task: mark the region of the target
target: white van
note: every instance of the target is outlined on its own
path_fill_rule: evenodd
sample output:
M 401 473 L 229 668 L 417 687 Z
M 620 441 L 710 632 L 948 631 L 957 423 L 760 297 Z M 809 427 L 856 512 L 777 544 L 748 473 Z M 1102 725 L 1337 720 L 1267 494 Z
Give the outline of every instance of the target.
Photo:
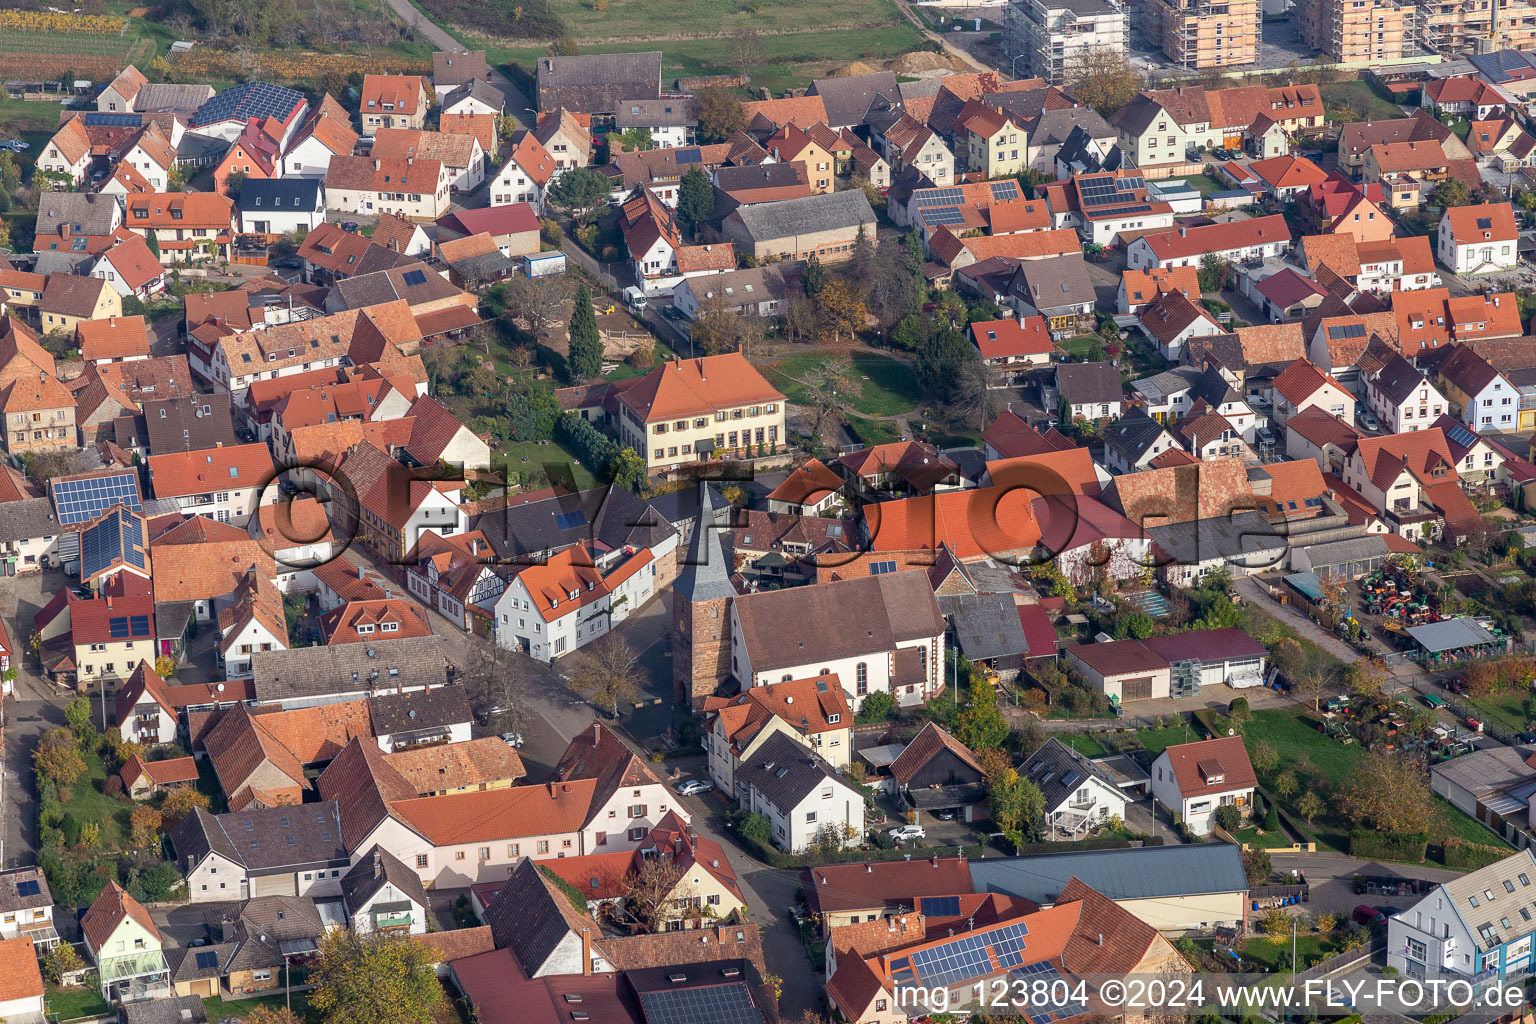
M 631 310 L 638 313 L 644 310 L 647 304 L 647 299 L 643 290 L 636 286 L 629 286 L 624 291 L 622 297 L 627 307 Z

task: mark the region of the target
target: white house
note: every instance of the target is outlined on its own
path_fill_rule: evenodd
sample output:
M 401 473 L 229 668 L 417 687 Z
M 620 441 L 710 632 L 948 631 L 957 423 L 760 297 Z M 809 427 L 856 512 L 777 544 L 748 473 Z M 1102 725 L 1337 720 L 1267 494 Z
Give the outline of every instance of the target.
M 35 946 L 51 947 L 59 941 L 59 936 L 53 924 L 53 900 L 46 877 L 39 867 L 29 866 L 0 871 L 0 937 L 7 939 L 25 937 Z
M 169 833 L 177 866 L 185 878 L 190 902 L 228 901 L 270 895 L 333 897 L 340 895 L 342 875 L 350 864 L 341 834 L 341 820 L 335 800 L 266 808 L 255 806 L 245 811 L 214 815 L 199 807 Z
M 118 692 L 115 699 L 117 729 L 124 742 L 133 742 L 149 747 L 174 742 L 177 735 L 178 714 L 167 693 L 163 682 L 148 663 L 141 661 L 128 680 Z
M 426 933 L 430 901 L 419 876 L 392 854 L 376 845 L 361 855 L 341 879 L 341 893 L 350 926 L 355 934 L 418 935 Z
M 1187 266 L 1198 267 L 1206 255 L 1213 255 L 1235 263 L 1281 256 L 1291 248 L 1291 234 L 1283 215 L 1276 214 L 1193 227 L 1184 227 L 1146 234 L 1133 240 L 1126 248 L 1127 268 L 1133 270 Z
M 91 959 L 96 963 L 101 995 L 108 1000 L 153 998 L 171 994 L 169 971 L 163 953 L 163 939 L 147 910 L 112 879 L 81 918 L 81 932 Z
M 1169 746 L 1153 763 L 1151 784 L 1153 797 L 1196 834 L 1205 835 L 1212 831 L 1215 809 L 1221 806 L 1234 805 L 1246 816 L 1250 807 L 1257 780 L 1242 738 L 1235 736 Z
M 573 737 L 552 772 L 552 785 L 591 781 L 595 787 L 578 831 L 584 851 L 603 852 L 638 849 L 665 815 L 674 812 L 685 825 L 691 822 L 691 813 L 659 776 L 612 730 L 596 722 Z
M 769 818 L 774 845 L 788 852 L 802 852 L 818 841 L 818 834 L 830 827 L 843 842 L 860 842 L 864 834 L 864 800 L 861 792 L 849 783 L 823 758 L 781 733 L 776 733 L 761 745 L 750 760 L 736 768 L 737 789 L 745 788 L 745 796 L 740 800 L 743 809 Z
M 1113 778 L 1086 757 L 1053 737 L 1023 760 L 1018 773 L 1035 784 L 1045 798 L 1045 820 L 1051 828 L 1049 837 L 1076 837 L 1112 818 L 1124 819 L 1129 800 Z
M 1452 404 L 1450 409 L 1467 426 L 1475 430 L 1514 431 L 1519 421 L 1520 392 L 1506 376 L 1468 346 L 1455 344 L 1435 363 L 1432 374 Z
M 1298 359 L 1275 377 L 1272 387 L 1271 421 L 1276 429 L 1283 427 L 1288 419 L 1308 408 L 1318 408 L 1348 424 L 1354 421 L 1356 398 L 1330 374 L 1326 373 L 1305 359 Z
M 141 300 L 147 300 L 164 290 L 166 269 L 155 256 L 144 239 L 136 234 L 119 240 L 99 256 L 91 270 L 91 276 L 105 281 L 123 298 L 133 296 Z
M 268 446 L 257 442 L 229 447 L 151 456 L 148 461 L 150 483 L 155 497 L 174 500 L 178 510 L 188 515 L 198 515 L 244 527 L 265 494 L 268 503 L 276 500 L 275 489 L 267 488 L 276 474 Z
M 1173 450 L 1184 449 L 1163 424 L 1149 416 L 1140 408 L 1133 408 L 1124 416 L 1106 428 L 1103 434 L 1105 446 L 1104 466 L 1114 474 L 1132 473 L 1146 468 L 1159 456 Z
M 1398 353 L 1393 352 L 1381 368 L 1367 376 L 1367 404 L 1380 420 L 1384 432 L 1394 434 L 1414 431 L 1426 428 L 1446 411 L 1447 401 L 1422 373 Z
M 220 637 L 218 648 L 221 663 L 227 677 L 231 679 L 250 677 L 252 670 L 252 658 L 255 653 L 287 650 L 289 641 L 281 594 L 265 575 L 254 569 L 242 576 L 231 598 L 219 600 L 218 618 Z
M 1456 274 L 1475 274 L 1495 272 L 1513 268 L 1518 262 L 1518 230 L 1514 219 L 1512 205 L 1501 203 L 1453 207 L 1446 210 L 1438 227 L 1436 256 L 1443 265 Z
M 435 220 L 447 211 L 452 180 L 447 167 L 440 160 L 403 158 L 377 159 L 358 156 L 339 156 L 332 158 L 324 181 L 326 208 L 337 212 L 368 215 L 393 213 L 407 219 L 420 221 Z
M 1415 903 L 1387 920 L 1387 966 L 1412 979 L 1439 982 L 1457 981 L 1477 985 L 1480 992 L 1487 986 L 1510 984 L 1530 971 L 1536 922 L 1524 912 L 1536 894 L 1536 852 L 1528 847 L 1490 865 L 1441 883 Z
M 1173 363 L 1178 361 L 1187 342 L 1194 338 L 1213 336 L 1227 332 L 1205 308 L 1179 290 L 1172 290 L 1163 293 L 1154 301 L 1143 307 L 1139 313 L 1140 325 L 1165 358 Z
M 736 769 L 753 758 L 758 747 L 778 731 L 823 756 L 834 767 L 842 771 L 852 757 L 854 714 L 845 697 L 840 681 L 832 675 L 753 687 L 731 698 L 710 697 L 705 700 L 706 745 L 711 779 L 722 792 L 743 799 L 745 790 L 738 792 L 735 780 Z
M 947 626 L 923 573 L 894 572 L 840 580 L 811 587 L 756 592 L 736 598 L 731 605 L 731 671 L 744 687 L 825 675 L 837 675 L 855 712 L 869 692 L 890 692 L 901 707 L 922 704 L 941 690 Z M 806 623 L 822 624 L 820 630 L 805 630 Z
M 319 178 L 296 177 L 247 181 L 242 187 L 236 206 L 239 229 L 242 233 L 282 235 L 307 232 L 326 222 L 324 188 Z
M 656 558 L 649 548 L 630 553 L 621 548 L 595 556 L 584 547 L 575 546 L 550 557 L 544 563 L 528 566 L 509 581 L 495 604 L 495 637 L 500 646 L 519 650 L 538 660 L 551 662 L 606 634 L 615 623 L 622 621 L 655 594 Z M 675 551 L 676 536 L 670 539 Z
M 514 135 L 507 161 L 491 180 L 488 191 L 490 205 L 503 205 L 517 203 L 528 203 L 537 215 L 543 215 L 546 191 L 557 169 L 554 159 L 532 133 L 523 130 Z

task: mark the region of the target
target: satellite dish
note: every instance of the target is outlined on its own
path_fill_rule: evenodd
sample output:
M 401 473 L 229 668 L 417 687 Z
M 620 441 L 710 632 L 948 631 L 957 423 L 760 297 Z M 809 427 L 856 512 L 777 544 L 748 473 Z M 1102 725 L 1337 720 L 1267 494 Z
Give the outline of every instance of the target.
M 224 692 L 225 688 L 225 684 L 221 682 L 216 684 L 216 692 L 220 693 Z

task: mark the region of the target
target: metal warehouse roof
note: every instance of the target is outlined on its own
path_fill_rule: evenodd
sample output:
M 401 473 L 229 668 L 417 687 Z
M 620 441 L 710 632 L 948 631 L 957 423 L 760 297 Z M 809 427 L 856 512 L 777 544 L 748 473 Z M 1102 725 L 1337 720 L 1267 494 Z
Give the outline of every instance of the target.
M 1496 638 L 1474 618 L 1462 617 L 1408 628 L 1406 632 L 1427 651 L 1433 653 L 1496 642 Z
M 1052 903 L 1073 876 L 1113 900 L 1140 899 L 1247 891 L 1248 885 L 1242 864 L 1240 848 L 1229 843 L 1202 844 L 1069 852 L 1018 857 L 977 859 L 969 863 L 976 892 L 997 892 L 1046 904 Z

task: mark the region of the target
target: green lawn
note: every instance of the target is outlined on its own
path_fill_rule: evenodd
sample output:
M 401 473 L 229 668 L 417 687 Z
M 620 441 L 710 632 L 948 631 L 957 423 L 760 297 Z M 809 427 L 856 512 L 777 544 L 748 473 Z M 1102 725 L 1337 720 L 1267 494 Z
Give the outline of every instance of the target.
M 598 11 L 592 0 L 550 0 L 551 10 L 562 18 L 572 37 L 586 43 L 622 42 L 636 43 L 667 34 L 674 26 L 687 25 L 691 34 L 716 33 L 727 34 L 749 28 L 764 36 L 781 32 L 799 32 L 812 25 L 833 29 L 879 28 L 895 24 L 899 16 L 889 0 L 848 0 L 830 9 L 818 0 L 774 0 L 772 4 L 744 3 L 734 0 L 623 0 Z
M 219 998 L 204 998 L 203 1005 L 209 1021 L 221 1021 L 230 1017 L 243 1018 L 258 1006 L 264 1005 L 276 1007 L 286 1006 L 288 997 L 282 994 L 245 1000 L 226 1000 Z M 300 1019 L 313 1024 L 319 1021 L 320 1015 L 309 1006 L 307 992 L 296 992 L 291 995 L 292 1010 Z
M 48 1012 L 59 1020 L 68 1020 L 90 1016 L 103 1016 L 111 1013 L 111 1008 L 101 996 L 98 989 L 91 985 L 65 988 L 60 988 L 51 984 L 45 984 L 45 1005 Z
M 1095 344 L 1102 346 L 1104 341 L 1095 334 L 1089 334 L 1063 340 L 1057 343 L 1058 348 L 1075 359 L 1087 360 L 1091 350 Z
M 1230 190 L 1231 186 L 1223 184 L 1211 175 L 1202 173 L 1181 180 L 1204 194 Z
M 807 400 L 807 388 L 798 380 L 823 363 L 834 362 L 833 357 L 814 353 L 804 353 L 790 356 L 758 368 L 772 385 L 785 394 L 787 400 L 794 404 L 805 404 Z
M 762 63 L 750 70 L 752 89 L 765 88 L 776 96 L 790 88 L 799 88 L 853 60 L 887 60 L 918 48 L 925 39 L 915 26 L 894 18 L 882 27 L 863 29 L 834 29 L 761 36 Z M 663 51 L 663 80 L 670 83 L 672 78 L 733 73 L 737 71 L 729 56 L 732 40 L 724 36 L 717 38 L 658 40 L 647 45 Z M 514 63 L 531 70 L 548 49 L 545 44 L 509 47 L 495 40 L 459 34 L 462 41 L 474 48 L 485 48 L 492 64 Z M 636 40 L 582 46 L 584 54 L 632 52 L 640 46 Z M 669 14 L 662 23 L 670 26 L 681 23 L 676 14 Z
M 1239 955 L 1247 962 L 1272 970 L 1290 971 L 1292 964 L 1292 938 L 1288 934 L 1282 937 L 1256 936 L 1246 940 L 1238 950 Z M 1340 945 L 1328 937 L 1312 934 L 1298 934 L 1295 939 L 1296 966 L 1303 971 L 1310 964 L 1339 951 Z
M 1400 108 L 1377 92 L 1365 81 L 1346 81 L 1321 85 L 1319 89 L 1325 104 L 1327 119 L 1356 121 L 1367 120 L 1398 119 L 1406 117 Z
M 1293 845 L 1292 840 L 1282 831 L 1269 831 L 1260 836 L 1256 827 L 1251 827 L 1234 833 L 1234 837 L 1241 843 L 1252 847 L 1264 849 L 1286 847 Z
M 97 822 L 101 827 L 100 849 L 105 850 L 121 850 L 127 846 L 132 802 L 126 797 L 107 796 L 102 789 L 107 775 L 103 762 L 95 752 L 82 746 L 80 752 L 86 766 L 86 772 L 70 789 L 71 798 L 63 804 L 65 811 L 80 823 Z
M 551 462 L 560 467 L 558 473 L 563 474 L 567 465 L 575 480 L 575 487 L 579 490 L 593 486 L 596 482 L 590 471 L 573 456 L 553 441 L 546 444 L 531 441 L 511 443 L 497 447 L 493 457 L 493 469 L 499 474 L 504 468 L 509 486 L 526 484 L 530 474 L 545 471 Z M 548 472 L 551 481 L 557 477 L 557 472 Z
M 860 395 L 850 401 L 854 408 L 868 416 L 892 416 L 910 412 L 916 408 L 921 396 L 911 364 L 874 352 L 859 352 L 852 356 L 853 371 L 859 377 Z
M 1490 720 L 1513 732 L 1526 732 L 1528 721 L 1524 707 L 1529 691 L 1516 691 L 1518 692 L 1487 696 L 1467 701 L 1480 710 Z
M 851 415 L 846 418 L 847 428 L 854 433 L 863 444 L 870 446 L 895 442 L 899 437 L 899 432 L 893 422 L 869 419 Z
M 1197 741 L 1204 738 L 1203 732 L 1197 723 L 1191 722 L 1187 728 L 1181 723 L 1161 728 L 1141 729 L 1134 734 L 1136 738 L 1150 754 L 1157 756 L 1168 746 Z
M 1093 733 L 1070 733 L 1057 736 L 1060 740 L 1077 752 L 1091 758 L 1105 757 L 1109 752 L 1098 742 Z

